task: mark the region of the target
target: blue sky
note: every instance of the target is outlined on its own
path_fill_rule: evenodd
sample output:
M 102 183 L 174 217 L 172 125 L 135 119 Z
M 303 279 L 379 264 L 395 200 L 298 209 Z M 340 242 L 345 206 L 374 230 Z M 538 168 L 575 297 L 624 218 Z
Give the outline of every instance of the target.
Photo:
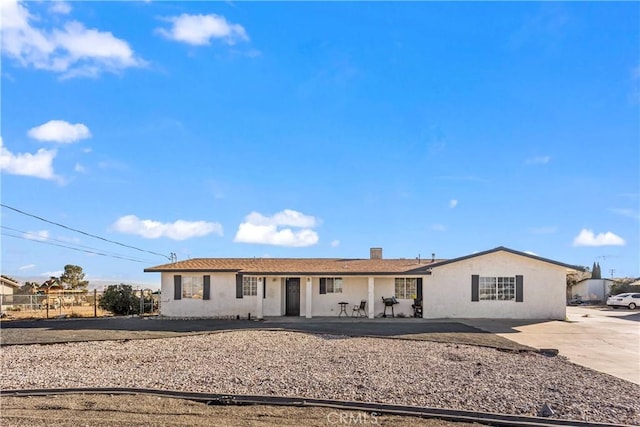
M 2 274 L 13 276 L 47 276 L 59 273 L 67 263 L 81 265 L 89 279 L 156 283 L 160 276 L 142 273 L 144 268 L 164 263 L 173 251 L 179 260 L 198 257 L 368 257 L 370 247 L 382 247 L 387 258 L 452 258 L 502 245 L 568 263 L 590 266 L 598 260 L 605 276 L 639 276 L 640 3 L 625 3 L 472 3 L 420 2 L 393 3 L 283 2 L 7 2 L 2 3 L 1 151 L 2 187 Z M 12 208 L 147 252 L 119 246 L 19 213 Z

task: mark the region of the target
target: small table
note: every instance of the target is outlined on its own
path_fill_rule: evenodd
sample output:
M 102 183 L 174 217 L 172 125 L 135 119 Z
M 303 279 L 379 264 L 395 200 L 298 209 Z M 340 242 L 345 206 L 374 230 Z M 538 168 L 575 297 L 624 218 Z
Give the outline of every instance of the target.
M 348 317 L 348 315 L 346 309 L 347 305 L 349 305 L 349 303 L 347 302 L 340 302 L 338 303 L 340 306 L 340 311 L 338 317 L 339 317 L 343 314 Z

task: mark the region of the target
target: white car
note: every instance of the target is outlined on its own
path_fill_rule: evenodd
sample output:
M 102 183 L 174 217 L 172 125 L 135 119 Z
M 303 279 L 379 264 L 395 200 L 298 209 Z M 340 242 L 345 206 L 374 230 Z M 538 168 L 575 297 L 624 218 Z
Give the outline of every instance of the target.
M 609 297 L 607 300 L 607 306 L 613 307 L 615 309 L 619 307 L 627 307 L 632 310 L 633 310 L 640 305 L 640 293 L 624 293 Z

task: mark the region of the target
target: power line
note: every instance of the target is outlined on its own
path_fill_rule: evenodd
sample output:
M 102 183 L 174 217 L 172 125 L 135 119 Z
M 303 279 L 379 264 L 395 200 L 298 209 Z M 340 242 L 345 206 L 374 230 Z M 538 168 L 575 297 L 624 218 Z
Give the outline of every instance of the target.
M 144 252 L 163 257 L 163 258 L 172 259 L 164 254 L 146 250 L 133 246 L 128 245 L 115 241 L 111 240 L 95 235 L 73 228 L 64 225 L 53 221 L 51 221 L 33 214 L 28 213 L 13 207 L 0 203 L 0 206 L 14 211 L 24 215 L 32 217 L 37 219 L 63 228 L 72 231 L 80 233 L 87 236 L 118 245 L 143 252 Z
M 18 236 L 3 232 L 0 234 L 4 236 L 27 240 L 34 242 L 65 248 L 81 252 L 89 253 L 90 254 L 109 257 L 121 259 L 130 261 L 143 263 L 149 261 L 145 261 L 116 255 L 112 255 L 104 253 L 82 249 L 72 247 L 55 243 L 44 241 L 35 240 L 26 238 L 22 236 Z
M 114 252 L 104 251 L 100 249 L 88 246 L 49 237 L 43 238 L 35 233 L 31 232 L 27 232 L 9 227 L 1 225 L 0 228 L 23 234 L 23 236 L 14 236 L 7 234 L 7 236 L 24 238 L 26 240 L 40 242 L 49 242 L 53 241 L 58 242 L 65 244 L 60 246 L 69 248 L 70 249 L 74 249 L 74 247 L 87 249 L 92 250 L 88 253 L 94 253 L 93 251 L 100 251 L 108 256 L 113 256 L 119 258 L 123 258 L 134 260 L 141 262 L 152 263 L 153 261 L 146 260 L 142 259 L 137 259 L 120 254 Z M 73 245 L 73 246 L 68 246 L 65 245 Z

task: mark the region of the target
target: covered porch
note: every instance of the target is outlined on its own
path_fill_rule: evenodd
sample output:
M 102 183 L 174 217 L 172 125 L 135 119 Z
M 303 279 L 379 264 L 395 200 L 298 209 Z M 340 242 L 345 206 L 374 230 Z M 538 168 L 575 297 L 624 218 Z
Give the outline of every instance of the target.
M 262 319 L 266 316 L 299 316 L 307 318 L 322 317 L 364 317 L 371 319 L 382 317 L 385 312 L 385 300 L 394 297 L 397 303 L 386 307 L 386 313 L 390 318 L 392 313 L 397 317 L 413 318 L 416 313 L 414 306 L 416 300 L 423 301 L 423 283 L 425 276 L 404 276 L 400 275 L 370 276 L 348 276 L 334 277 L 315 275 L 303 276 L 267 276 L 258 278 L 255 306 L 255 318 Z M 364 300 L 364 311 L 358 310 Z

